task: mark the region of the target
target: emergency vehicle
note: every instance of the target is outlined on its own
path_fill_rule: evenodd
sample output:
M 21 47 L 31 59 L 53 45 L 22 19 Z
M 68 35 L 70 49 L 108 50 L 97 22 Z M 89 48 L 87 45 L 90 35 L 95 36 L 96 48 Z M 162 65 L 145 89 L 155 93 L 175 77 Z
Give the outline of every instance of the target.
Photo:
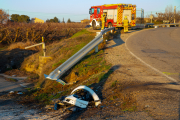
M 90 19 L 90 25 L 94 28 L 92 29 L 107 27 L 112 27 L 112 26 L 117 28 L 124 27 L 123 21 L 125 17 L 126 16 L 127 16 L 128 22 L 128 27 L 131 27 L 136 26 L 136 5 L 128 4 L 104 4 L 106 5 L 97 6 L 93 6 L 89 9 Z

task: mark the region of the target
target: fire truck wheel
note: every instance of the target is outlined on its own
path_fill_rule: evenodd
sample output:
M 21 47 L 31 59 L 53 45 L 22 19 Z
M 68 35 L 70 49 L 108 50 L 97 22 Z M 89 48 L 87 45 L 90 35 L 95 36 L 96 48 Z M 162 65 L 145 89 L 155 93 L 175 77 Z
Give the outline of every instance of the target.
M 111 28 L 112 27 L 112 23 L 108 23 L 108 28 Z
M 94 20 L 92 23 L 93 30 L 96 30 L 96 24 Z

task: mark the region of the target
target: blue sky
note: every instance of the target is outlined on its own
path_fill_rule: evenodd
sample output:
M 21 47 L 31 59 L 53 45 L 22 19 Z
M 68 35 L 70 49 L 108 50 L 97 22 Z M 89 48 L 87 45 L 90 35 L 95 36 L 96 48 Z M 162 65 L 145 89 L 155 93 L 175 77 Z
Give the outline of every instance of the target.
M 0 9 L 4 9 L 7 13 L 9 9 L 9 11 L 10 16 L 12 14 L 27 15 L 31 18 L 37 17 L 38 18 L 45 20 L 53 18 L 56 16 L 61 21 L 63 20 L 63 16 L 65 21 L 70 17 L 71 21 L 80 22 L 80 20 L 85 19 L 89 19 L 89 9 L 90 7 L 95 5 L 112 4 L 122 3 L 129 4 L 136 4 L 137 8 L 140 10 L 141 8 L 144 9 L 144 15 L 151 14 L 151 10 L 154 14 L 157 12 L 164 12 L 166 7 L 170 5 L 178 7 L 176 11 L 180 10 L 180 0 L 124 0 L 126 1 L 122 2 L 119 0 L 0 0 Z M 139 12 L 138 15 L 141 11 L 137 11 Z

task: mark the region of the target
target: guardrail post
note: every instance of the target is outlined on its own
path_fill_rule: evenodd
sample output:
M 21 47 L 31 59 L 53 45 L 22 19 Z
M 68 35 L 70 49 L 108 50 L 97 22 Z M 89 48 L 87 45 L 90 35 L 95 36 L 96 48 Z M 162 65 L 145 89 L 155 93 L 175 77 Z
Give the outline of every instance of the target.
M 42 37 L 42 47 L 44 54 L 44 58 L 46 55 L 46 49 L 45 48 L 44 37 Z
M 95 51 L 97 54 L 98 50 L 98 44 L 95 48 Z

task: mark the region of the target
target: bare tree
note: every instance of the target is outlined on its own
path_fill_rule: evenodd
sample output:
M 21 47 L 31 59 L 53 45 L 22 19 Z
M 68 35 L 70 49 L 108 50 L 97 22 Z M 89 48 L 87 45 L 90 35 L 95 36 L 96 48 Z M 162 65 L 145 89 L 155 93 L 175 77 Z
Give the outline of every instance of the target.
M 173 12 L 173 8 L 171 4 L 169 7 L 168 5 L 165 9 L 165 11 L 164 16 L 166 20 L 172 21 L 173 19 L 173 14 L 174 16 Z
M 159 21 L 163 21 L 164 19 L 164 13 L 157 13 L 156 11 L 157 18 Z
M 154 19 L 155 15 L 154 14 L 148 14 L 147 13 L 146 18 L 150 18 L 151 15 L 152 15 Z
M 0 22 L 1 24 L 8 21 L 9 14 L 8 14 L 4 11 L 1 9 L 0 10 Z
M 173 23 L 174 21 L 174 16 L 176 20 L 176 22 L 180 21 L 180 11 L 179 11 L 174 14 L 174 11 L 172 5 L 169 5 L 171 6 L 167 6 L 165 9 L 165 12 L 164 13 L 160 12 L 162 13 L 156 13 L 157 17 L 159 21 L 168 20 L 169 20 L 170 23 Z
M 179 21 L 180 24 L 180 11 L 178 11 L 177 13 L 176 11 L 176 16 L 175 16 L 177 23 Z

